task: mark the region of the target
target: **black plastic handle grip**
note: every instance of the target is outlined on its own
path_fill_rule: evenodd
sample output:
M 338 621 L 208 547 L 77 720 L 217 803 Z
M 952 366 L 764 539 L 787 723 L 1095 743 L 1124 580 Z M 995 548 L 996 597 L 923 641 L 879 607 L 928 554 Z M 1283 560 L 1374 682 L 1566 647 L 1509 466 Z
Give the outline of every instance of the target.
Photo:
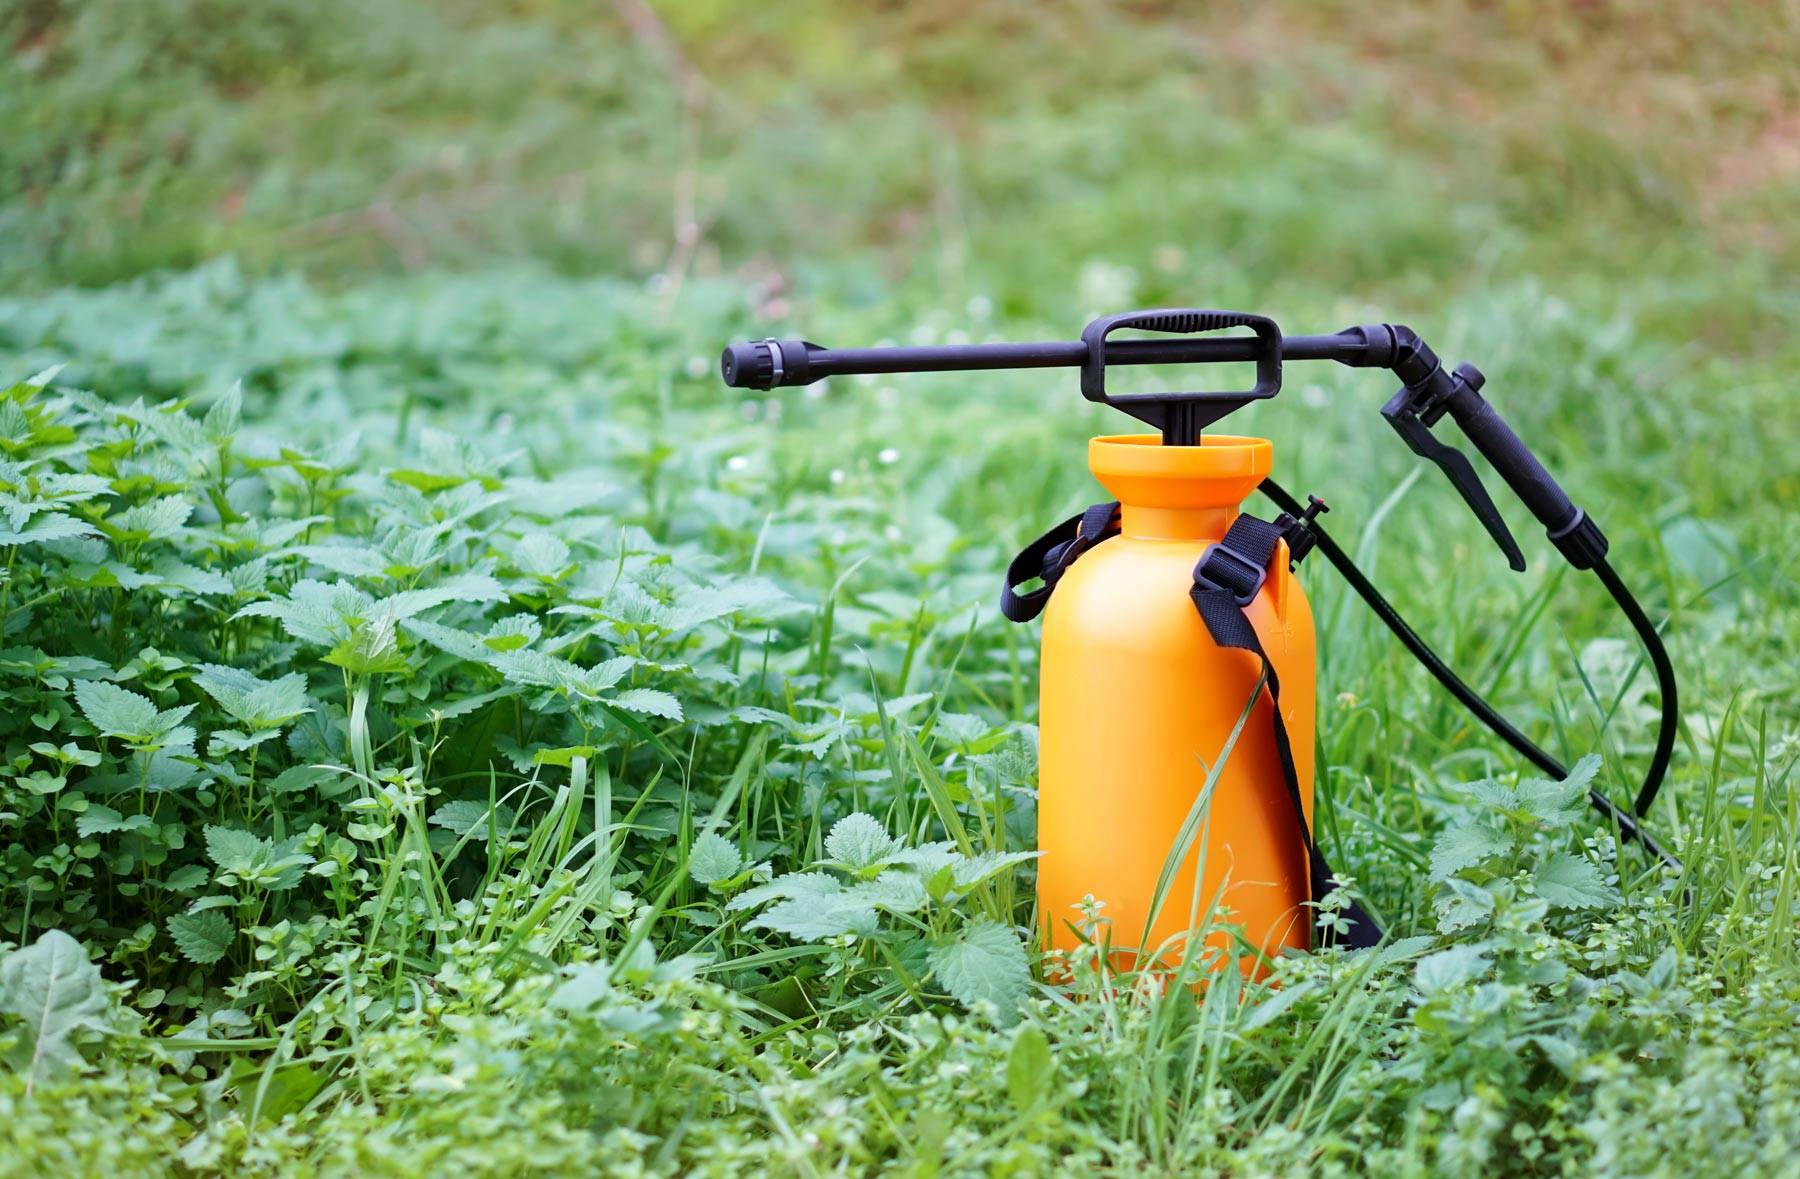
M 1464 364 L 1456 370 L 1460 388 L 1447 400 L 1448 411 L 1474 445 L 1545 528 L 1554 535 L 1569 526 L 1578 511 L 1571 499 L 1489 402 L 1480 395 L 1481 373 Z
M 1470 440 L 1545 528 L 1549 538 L 1577 569 L 1592 568 L 1607 553 L 1608 541 L 1596 523 L 1572 501 L 1542 464 L 1479 391 L 1485 379 L 1473 365 L 1459 365 L 1455 373 L 1455 387 L 1444 406 Z

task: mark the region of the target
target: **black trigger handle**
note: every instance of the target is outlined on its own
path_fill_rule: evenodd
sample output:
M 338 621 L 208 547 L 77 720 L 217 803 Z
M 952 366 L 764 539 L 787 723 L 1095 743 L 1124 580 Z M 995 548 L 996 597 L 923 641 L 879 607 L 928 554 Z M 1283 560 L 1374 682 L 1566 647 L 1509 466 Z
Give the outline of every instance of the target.
M 1480 481 L 1470 460 L 1458 450 L 1439 441 L 1419 417 L 1414 406 L 1418 398 L 1411 388 L 1402 388 L 1382 409 L 1381 413 L 1414 453 L 1433 462 L 1442 470 L 1505 556 L 1512 570 L 1519 573 L 1526 569 L 1526 562 L 1516 541 L 1508 529 L 1496 506 Z

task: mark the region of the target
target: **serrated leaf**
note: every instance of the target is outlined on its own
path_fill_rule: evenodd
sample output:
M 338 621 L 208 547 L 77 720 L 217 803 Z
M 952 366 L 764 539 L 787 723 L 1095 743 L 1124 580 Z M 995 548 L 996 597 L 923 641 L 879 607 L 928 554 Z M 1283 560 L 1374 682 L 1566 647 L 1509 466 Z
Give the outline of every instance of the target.
M 465 572 L 436 585 L 402 592 L 375 602 L 370 611 L 370 620 L 383 619 L 396 623 L 449 602 L 482 603 L 504 601 L 507 596 L 505 589 L 490 575 Z
M 166 539 L 177 534 L 192 513 L 194 505 L 183 496 L 171 495 L 152 500 L 126 509 L 109 518 L 107 522 L 129 539 L 138 540 Z
M 100 681 L 78 681 L 75 685 L 76 701 L 86 719 L 104 734 L 110 736 L 134 738 L 154 729 L 159 711 L 156 705 L 146 697 L 113 684 Z
M 832 895 L 798 898 L 781 901 L 766 910 L 750 923 L 751 927 L 766 928 L 805 941 L 817 941 L 846 934 L 868 935 L 875 932 L 877 924 L 877 909 L 869 900 L 850 893 L 839 893 Z
M 276 619 L 291 638 L 316 645 L 333 646 L 348 636 L 353 622 L 366 619 L 375 601 L 367 594 L 347 582 L 325 583 L 310 579 L 304 579 L 291 586 L 286 599 L 270 599 L 245 605 L 233 618 L 268 617 Z
M 954 841 L 937 841 L 897 851 L 886 857 L 889 863 L 911 868 L 927 879 L 933 878 L 940 872 L 953 869 L 966 863 L 965 858 L 955 851 Z M 957 877 L 953 874 L 946 876 L 946 885 L 955 883 Z
M 1466 822 L 1446 829 L 1436 838 L 1431 854 L 1431 879 L 1438 882 L 1491 857 L 1507 854 L 1513 847 L 1513 840 L 1506 834 L 1480 822 Z
M 1484 974 L 1489 964 L 1485 947 L 1465 944 L 1451 947 L 1420 959 L 1414 967 L 1415 982 L 1421 992 L 1431 994 L 1473 980 Z
M 1495 908 L 1495 899 L 1492 893 L 1456 876 L 1450 876 L 1441 883 L 1445 891 L 1434 903 L 1438 929 L 1444 933 L 1452 933 L 1477 924 L 1487 919 Z
M 48 930 L 31 946 L 13 951 L 0 958 L 0 1012 L 17 1017 L 23 1030 L 13 1054 L 15 1064 L 25 1076 L 27 1093 L 43 1080 L 65 1075 L 79 1068 L 84 1061 L 71 1039 L 78 1030 L 105 1030 L 103 1019 L 107 1000 L 101 975 L 80 943 L 60 930 Z
M 982 852 L 972 857 L 960 858 L 952 864 L 952 878 L 957 890 L 967 890 L 1012 866 L 1032 860 L 1040 856 L 1041 852 L 1014 852 L 1010 853 Z
M 926 907 L 929 896 L 926 879 L 912 872 L 888 871 L 876 879 L 858 883 L 846 891 L 846 895 L 890 912 L 903 913 L 915 912 Z
M 179 723 L 192 709 L 191 704 L 161 711 L 148 698 L 112 683 L 85 680 L 75 683 L 76 700 L 85 717 L 105 735 L 119 738 L 138 745 L 149 745 L 175 737 Z
M 522 538 L 515 547 L 512 556 L 514 567 L 529 576 L 550 580 L 558 578 L 569 569 L 571 553 L 569 546 L 554 534 L 543 532 L 534 532 Z
M 263 680 L 243 670 L 216 664 L 202 664 L 193 682 L 214 699 L 227 713 L 253 730 L 274 729 L 312 710 L 306 702 L 306 677 L 300 673 L 291 673 L 271 681 Z
M 1605 882 L 1596 866 L 1587 860 L 1567 852 L 1557 852 L 1539 865 L 1533 875 L 1533 883 L 1537 894 L 1554 905 L 1565 908 L 1598 908 L 1614 904 L 1618 898 L 1617 893 Z
M 217 867 L 228 872 L 244 872 L 253 870 L 268 848 L 268 842 L 249 832 L 210 824 L 205 827 L 204 836 L 208 856 Z
M 492 808 L 492 821 L 490 825 L 488 802 L 468 799 L 448 802 L 433 812 L 429 820 L 431 825 L 446 829 L 461 837 L 473 831 L 485 838 L 491 826 L 502 840 L 511 834 L 515 821 L 515 814 L 511 807 L 503 803 Z
M 1531 814 L 1539 823 L 1552 828 L 1567 827 L 1585 814 L 1587 809 L 1586 797 L 1587 791 L 1601 764 L 1599 756 L 1590 754 L 1581 759 L 1560 783 L 1537 779 L 1522 781 L 1516 789 L 1519 806 Z
M 236 930 L 230 919 L 216 909 L 196 913 L 192 912 L 173 915 L 166 921 L 168 931 L 182 954 L 197 965 L 206 966 L 217 962 L 228 952 L 236 937 Z
M 773 901 L 794 898 L 814 898 L 825 897 L 842 892 L 842 885 L 837 879 L 824 872 L 790 873 L 743 892 L 726 904 L 729 910 L 745 910 Z
M 967 1008 L 981 1001 L 991 1002 L 1004 1018 L 1014 1016 L 1030 985 L 1030 968 L 1023 942 L 1012 928 L 984 918 L 965 927 L 954 940 L 934 943 L 928 951 L 928 962 L 937 982 Z
M 833 827 L 825 842 L 825 849 L 831 859 L 853 870 L 868 868 L 884 862 L 901 849 L 900 842 L 889 836 L 879 821 L 864 813 L 857 812 L 840 819 Z
M 677 593 L 673 604 L 662 621 L 671 633 L 684 632 L 704 623 L 735 614 L 745 614 L 760 619 L 775 617 L 799 608 L 799 604 L 773 583 L 761 578 L 752 578 L 714 587 L 682 587 Z
M 0 528 L 0 547 L 10 547 L 96 535 L 99 531 L 89 523 L 59 512 L 41 512 L 34 515 L 22 527 Z
M 635 688 L 621 692 L 606 699 L 606 704 L 636 713 L 654 716 L 679 722 L 683 715 L 679 701 L 669 693 L 655 689 Z
M 77 833 L 84 838 L 130 830 L 147 830 L 155 826 L 148 816 L 138 814 L 127 817 L 111 807 L 90 802 L 87 807 L 78 817 L 76 823 Z
M 736 846 L 719 834 L 708 832 L 698 837 L 690 850 L 688 864 L 689 875 L 697 884 L 708 885 L 734 877 L 741 869 L 742 857 Z
M 440 650 L 476 664 L 487 664 L 493 662 L 493 657 L 500 649 L 485 643 L 481 637 L 471 633 L 428 621 L 412 619 L 404 622 L 402 628 L 408 634 Z

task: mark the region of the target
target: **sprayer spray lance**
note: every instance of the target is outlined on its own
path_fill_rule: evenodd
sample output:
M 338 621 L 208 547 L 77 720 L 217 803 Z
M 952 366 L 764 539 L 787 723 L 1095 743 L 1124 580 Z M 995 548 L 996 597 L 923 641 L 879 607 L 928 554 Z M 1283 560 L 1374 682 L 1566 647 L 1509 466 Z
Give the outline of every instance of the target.
M 1084 397 L 1121 410 L 1159 430 L 1162 447 L 1202 448 L 1202 434 L 1223 416 L 1280 391 L 1284 362 L 1328 360 L 1350 367 L 1389 369 L 1402 385 L 1380 412 L 1413 452 L 1440 468 L 1517 572 L 1526 568 L 1522 553 L 1466 456 L 1438 439 L 1432 429 L 1448 416 L 1545 528 L 1549 540 L 1574 568 L 1593 572 L 1615 600 L 1646 648 L 1658 684 L 1662 712 L 1657 741 L 1641 787 L 1629 810 L 1592 788 L 1588 799 L 1620 832 L 1670 865 L 1677 863 L 1640 825 L 1664 778 L 1676 733 L 1677 695 L 1673 671 L 1659 634 L 1606 559 L 1608 542 L 1595 521 L 1574 503 L 1482 394 L 1484 376 L 1471 364 L 1446 369 L 1431 348 L 1408 327 L 1390 324 L 1359 325 L 1328 335 L 1287 336 L 1266 316 L 1234 312 L 1180 309 L 1138 311 L 1097 319 L 1074 341 L 832 349 L 801 340 L 766 339 L 730 345 L 721 357 L 723 378 L 732 387 L 759 389 L 805 385 L 835 375 L 1076 367 Z M 1569 770 L 1498 713 L 1437 656 L 1316 521 L 1322 501 L 1307 508 L 1267 477 L 1257 487 L 1284 511 L 1268 535 L 1285 542 L 1292 562 L 1317 547 L 1415 657 L 1479 720 L 1544 772 L 1563 779 Z M 1054 529 L 1020 556 L 1010 571 L 1002 608 L 1016 622 L 1036 615 L 1075 558 L 1118 531 L 1118 505 L 1108 503 Z M 1256 381 L 1248 390 L 1119 394 L 1107 391 L 1107 369 L 1124 365 L 1206 365 L 1252 363 Z M 1228 535 L 1211 544 L 1195 569 L 1195 601 L 1206 615 L 1204 590 L 1227 589 L 1245 612 L 1268 576 L 1266 557 L 1259 563 Z M 1229 646 L 1224 613 L 1205 618 L 1214 638 Z M 1294 777 L 1285 733 L 1277 733 L 1286 775 Z M 1170 338 L 1109 338 L 1122 330 L 1159 333 Z M 1031 593 L 1018 593 L 1018 585 L 1036 576 L 1044 585 Z M 1301 830 L 1310 853 L 1313 842 L 1303 820 Z M 1216 335 L 1229 329 L 1248 329 L 1248 334 Z M 1264 536 L 1250 529 L 1251 548 Z M 1315 855 L 1313 875 L 1325 867 Z

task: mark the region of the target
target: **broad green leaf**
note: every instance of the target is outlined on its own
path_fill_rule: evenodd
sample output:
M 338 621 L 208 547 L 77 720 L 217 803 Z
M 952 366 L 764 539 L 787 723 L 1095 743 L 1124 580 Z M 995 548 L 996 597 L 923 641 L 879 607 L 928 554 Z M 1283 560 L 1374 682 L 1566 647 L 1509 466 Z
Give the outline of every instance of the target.
M 205 827 L 205 840 L 208 856 L 219 869 L 217 880 L 221 885 L 242 884 L 271 891 L 291 889 L 301 881 L 306 866 L 313 862 L 313 857 L 298 851 L 299 836 L 278 842 L 261 838 L 251 833 L 216 825 Z
M 1041 1030 L 1034 1025 L 1027 1025 L 1019 1031 L 1008 1054 L 1007 1073 L 1008 1094 L 1015 1110 L 1024 1113 L 1035 1107 L 1049 1091 L 1054 1077 L 1055 1063 L 1048 1041 Z
M 211 663 L 202 665 L 193 682 L 209 694 L 227 713 L 253 730 L 274 729 L 312 710 L 306 702 L 307 678 L 297 671 L 271 681 L 263 680 L 241 669 Z
M 78 1030 L 104 1031 L 107 1000 L 101 976 L 80 943 L 60 930 L 49 930 L 30 946 L 13 951 L 0 958 L 0 1012 L 18 1018 L 22 1033 L 13 1052 L 14 1064 L 25 1077 L 28 1092 L 41 1081 L 65 1075 L 79 1068 L 84 1061 L 71 1039 Z
M 197 913 L 182 913 L 171 916 L 167 922 L 168 931 L 182 954 L 197 965 L 210 965 L 222 959 L 229 950 L 236 937 L 236 930 L 229 918 L 215 908 Z
M 166 539 L 177 534 L 192 513 L 194 505 L 183 496 L 166 496 L 127 509 L 108 518 L 106 523 L 128 540 L 145 540 Z
M 290 637 L 315 645 L 333 646 L 348 636 L 353 622 L 367 619 L 374 605 L 374 598 L 346 582 L 327 583 L 307 579 L 294 583 L 285 599 L 270 599 L 249 604 L 238 611 L 233 618 L 268 617 L 278 620 Z
M 1539 865 L 1533 875 L 1533 883 L 1537 894 L 1554 905 L 1565 908 L 1598 908 L 1612 905 L 1619 899 L 1615 890 L 1605 882 L 1596 866 L 1589 861 L 1567 852 L 1557 852 Z
M 1013 928 L 984 918 L 965 927 L 953 940 L 934 943 L 927 953 L 933 975 L 944 988 L 967 1008 L 983 1001 L 991 1002 L 1004 1018 L 1013 1018 L 1030 985 L 1030 969 L 1024 945 Z
M 500 583 L 487 574 L 463 573 L 432 586 L 402 592 L 374 603 L 369 614 L 372 619 L 384 619 L 396 623 L 450 602 L 482 603 L 504 601 L 507 595 Z
M 633 712 L 678 721 L 683 717 L 681 705 L 675 697 L 664 691 L 642 688 L 633 688 L 604 699 L 606 704 Z
M 79 816 L 76 823 L 77 831 L 84 838 L 130 830 L 149 830 L 155 825 L 147 815 L 137 814 L 127 817 L 111 807 L 91 802 Z
M 740 894 L 727 903 L 727 909 L 740 910 L 752 908 L 773 901 L 794 898 L 821 898 L 840 893 L 843 887 L 837 879 L 824 872 L 789 873 Z
M 1463 944 L 1420 958 L 1414 969 L 1415 982 L 1421 992 L 1432 994 L 1478 978 L 1487 970 L 1489 963 L 1486 948 L 1478 944 Z
M 982 852 L 972 857 L 964 858 L 960 857 L 952 864 L 952 878 L 956 888 L 960 890 L 967 890 L 1011 867 L 1038 858 L 1042 852 L 1014 852 L 1010 853 Z
M 571 551 L 568 545 L 554 534 L 543 532 L 533 532 L 522 538 L 514 548 L 512 555 L 513 564 L 522 574 L 546 580 L 554 580 L 566 573 L 570 566 Z
M 75 694 L 78 705 L 89 722 L 107 736 L 135 739 L 156 730 L 159 708 L 148 698 L 114 684 L 98 681 L 80 681 L 75 684 Z
M 50 512 L 33 515 L 22 527 L 0 528 L 0 547 L 9 547 L 96 535 L 98 530 L 88 523 L 62 513 Z
M 846 934 L 871 935 L 877 928 L 877 908 L 872 902 L 853 893 L 838 893 L 826 896 L 799 898 L 781 901 L 771 906 L 750 923 L 751 927 L 767 928 L 803 941 L 819 941 Z
M 1466 821 L 1442 831 L 1435 841 L 1431 855 L 1431 879 L 1439 881 L 1492 857 L 1506 854 L 1513 849 L 1513 840 L 1506 834 L 1478 821 Z
M 490 827 L 490 807 L 486 801 L 465 799 L 448 802 L 434 811 L 429 818 L 430 824 L 450 831 L 459 836 L 475 831 L 485 839 Z M 515 821 L 514 810 L 506 804 L 502 803 L 492 808 L 492 827 L 503 840 L 512 833 Z
M 889 836 L 879 821 L 864 813 L 857 812 L 840 819 L 833 827 L 825 842 L 825 849 L 832 860 L 852 870 L 865 869 L 885 862 L 902 848 L 900 843 Z
M 102 733 L 140 747 L 186 744 L 191 751 L 192 731 L 178 724 L 193 709 L 192 704 L 161 711 L 148 698 L 112 683 L 85 680 L 75 683 L 76 700 L 84 715 Z
M 696 839 L 689 853 L 688 867 L 689 875 L 697 884 L 708 885 L 736 876 L 742 865 L 742 858 L 735 844 L 715 833 L 707 832 Z
M 247 871 L 253 868 L 259 856 L 265 853 L 268 842 L 249 832 L 210 824 L 205 827 L 204 836 L 208 856 L 216 866 L 226 871 Z

